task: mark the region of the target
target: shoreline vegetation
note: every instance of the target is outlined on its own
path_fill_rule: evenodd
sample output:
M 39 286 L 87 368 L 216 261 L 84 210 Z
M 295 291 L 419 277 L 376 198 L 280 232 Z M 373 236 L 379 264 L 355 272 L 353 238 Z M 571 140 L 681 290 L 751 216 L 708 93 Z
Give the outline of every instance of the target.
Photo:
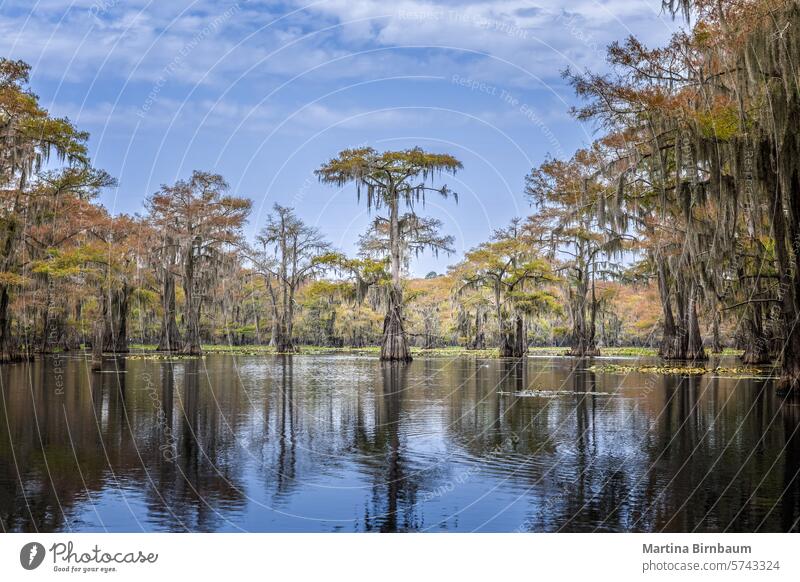
M 201 344 L 201 353 L 195 356 L 212 354 L 253 355 L 317 355 L 334 354 L 379 356 L 381 346 L 340 347 L 305 345 L 295 345 L 291 351 L 280 351 L 277 347 L 266 344 L 254 345 L 230 346 L 211 344 Z M 412 355 L 423 357 L 450 357 L 501 358 L 499 348 L 485 348 L 479 349 L 457 346 L 426 348 L 413 346 L 409 348 Z M 658 349 L 642 347 L 604 347 L 595 355 L 585 358 L 659 358 Z M 104 357 L 128 357 L 147 354 L 182 355 L 164 350 L 159 350 L 157 344 L 130 344 L 127 352 L 103 352 Z M 571 354 L 570 346 L 529 346 L 524 354 L 529 357 L 543 357 L 554 356 L 581 359 Z M 722 352 L 712 354 L 717 357 L 740 357 L 743 351 L 725 347 Z M 85 353 L 91 350 L 90 346 L 69 352 L 54 350 L 47 353 Z
M 680 362 L 661 360 L 660 364 L 632 365 L 611 363 L 593 364 L 593 360 L 616 359 L 659 359 L 658 349 L 639 347 L 604 347 L 600 354 L 578 358 L 572 355 L 569 347 L 559 346 L 529 347 L 524 356 L 502 358 L 498 348 L 474 349 L 456 346 L 435 348 L 411 347 L 409 351 L 413 358 L 456 358 L 520 360 L 524 358 L 549 357 L 569 358 L 578 361 L 588 360 L 585 369 L 591 373 L 624 375 L 634 372 L 648 374 L 694 376 L 709 374 L 763 378 L 775 371 L 775 366 L 731 366 L 701 367 L 690 361 Z M 381 346 L 355 347 L 339 347 L 296 345 L 292 351 L 281 352 L 276 347 L 267 345 L 229 346 L 219 345 L 202 345 L 201 354 L 181 354 L 160 350 L 156 344 L 131 344 L 128 352 L 123 353 L 115 352 L 103 353 L 104 358 L 122 357 L 131 361 L 142 360 L 174 362 L 187 359 L 202 359 L 209 355 L 256 356 L 306 356 L 335 355 L 379 357 Z M 713 355 L 718 358 L 741 357 L 741 350 L 726 348 L 721 352 Z M 84 349 L 73 353 L 80 354 L 90 354 L 91 350 Z
M 608 45 L 606 72 L 562 72 L 579 100 L 572 117 L 599 129 L 597 140 L 562 159 L 548 157 L 519 179 L 531 213 L 492 230 L 444 272 L 411 278 L 411 259 L 423 252 L 452 255 L 457 245 L 438 219 L 425 215 L 425 200 L 459 202 L 444 180 L 463 169 L 460 159 L 416 146 L 382 152 L 368 146 L 343 149 L 313 170 L 324 196 L 339 187 L 365 206 L 373 220 L 350 256 L 336 249 L 321 230 L 305 222 L 297 209 L 275 204 L 252 238 L 244 236 L 254 200 L 231 189 L 223 175 L 200 170 L 145 194 L 141 213 L 114 215 L 96 199 L 117 180 L 91 163 L 87 133 L 43 108 L 29 85 L 31 68 L 26 62 L 0 58 L 0 362 L 91 346 L 93 368 L 101 369 L 103 353 L 129 353 L 131 337 L 157 346 L 157 351 L 189 357 L 222 350 L 207 344 L 245 345 L 266 343 L 278 353 L 338 350 L 377 355 L 383 361 L 408 362 L 418 353 L 445 354 L 455 344 L 468 353 L 520 358 L 538 352 L 532 345 L 568 345 L 567 354 L 580 358 L 614 354 L 602 345 L 656 345 L 660 359 L 690 366 L 655 366 L 647 371 L 691 370 L 707 374 L 709 355 L 735 345 L 744 371 L 777 364 L 778 392 L 800 394 L 800 127 L 800 0 L 665 1 L 674 17 L 683 11 L 687 24 L 663 46 L 650 49 L 634 36 Z

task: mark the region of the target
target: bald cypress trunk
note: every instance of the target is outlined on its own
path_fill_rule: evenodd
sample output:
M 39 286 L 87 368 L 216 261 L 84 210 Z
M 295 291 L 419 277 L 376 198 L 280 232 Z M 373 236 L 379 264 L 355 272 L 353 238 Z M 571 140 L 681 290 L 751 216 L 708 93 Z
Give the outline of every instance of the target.
M 202 301 L 202 296 L 197 286 L 195 267 L 195 258 L 199 250 L 200 241 L 198 237 L 193 240 L 190 251 L 185 259 L 183 278 L 183 285 L 185 300 L 185 314 L 186 338 L 182 352 L 191 355 L 199 355 L 201 351 L 200 324 Z
M 109 293 L 110 297 L 104 297 L 104 323 L 103 350 L 107 352 L 118 353 L 126 353 L 129 351 L 127 339 L 127 321 L 129 297 L 129 289 L 125 283 L 122 288 L 113 290 Z
M 517 315 L 514 320 L 512 325 L 507 326 L 501 331 L 500 357 L 506 357 L 521 358 L 527 353 L 527 340 L 525 332 L 524 320 L 521 316 Z
M 601 354 L 596 345 L 596 300 L 594 288 L 594 282 L 592 282 L 592 296 L 590 300 L 588 312 L 588 322 L 586 305 L 588 292 L 588 273 L 584 272 L 578 282 L 577 288 L 571 302 L 573 323 L 572 340 L 571 348 L 567 355 L 579 357 L 595 356 Z
M 720 333 L 720 318 L 718 312 L 714 317 L 712 323 L 712 353 L 721 353 L 723 350 Z
M 380 359 L 390 361 L 403 361 L 407 362 L 412 360 L 408 346 L 403 323 L 401 307 L 402 303 L 402 291 L 399 285 L 393 285 L 389 293 L 389 302 L 388 311 L 384 319 L 383 334 Z
M 7 286 L 3 285 L 0 288 L 0 362 L 7 362 L 15 360 L 15 350 L 12 343 L 10 325 L 10 319 L 8 315 L 9 295 Z
M 8 287 L 4 285 L 0 287 L 0 363 L 7 363 L 20 361 L 33 358 L 32 353 L 27 345 L 22 349 L 12 336 L 11 329 L 11 319 L 9 313 L 10 293 L 9 295 Z
M 672 360 L 704 360 L 708 359 L 703 343 L 697 311 L 698 291 L 696 283 L 686 281 L 683 277 L 679 277 L 674 283 L 675 311 L 678 317 L 678 322 L 676 322 L 672 306 L 672 294 L 666 280 L 665 267 L 659 266 L 659 292 L 664 319 L 664 329 L 659 354 L 662 358 Z
M 791 326 L 783 354 L 781 370 L 781 375 L 777 386 L 780 393 L 787 393 L 800 394 L 800 331 L 795 321 L 795 325 Z
M 797 161 L 800 154 L 800 138 L 796 129 L 791 140 L 791 150 L 784 153 L 784 157 L 791 156 L 790 162 L 792 169 L 788 190 L 789 228 L 789 237 L 794 263 L 791 276 L 791 283 L 785 294 L 789 301 L 784 301 L 786 312 L 787 333 L 786 346 L 783 356 L 781 376 L 779 383 L 780 390 L 800 395 L 800 170 L 797 166 Z M 800 115 L 800 107 L 796 103 L 792 112 L 794 116 Z
M 784 211 L 784 193 L 783 182 L 769 172 L 763 172 L 767 179 L 766 188 L 773 193 L 771 212 L 773 236 L 775 243 L 775 251 L 780 277 L 780 293 L 782 322 L 786 335 L 781 356 L 781 376 L 777 385 L 779 393 L 800 393 L 800 330 L 798 324 L 798 306 L 800 302 L 800 234 L 800 203 L 797 199 L 800 195 L 800 191 L 792 193 L 789 197 L 790 218 L 793 210 L 795 215 L 795 227 L 788 225 Z M 770 144 L 764 143 L 759 153 L 762 167 L 767 167 L 771 159 Z M 793 239 L 789 244 L 793 244 L 794 256 L 793 261 L 787 244 L 787 238 Z
M 11 335 L 11 318 L 9 313 L 10 295 L 8 285 L 2 284 L 0 288 L 0 362 L 10 362 L 22 359 L 22 355 Z M 6 231 L 0 255 L 1 262 L 0 267 L 1 271 L 9 271 L 12 267 L 12 259 L 17 230 L 17 223 L 14 219 L 6 225 Z M 11 208 L 13 217 L 19 206 L 21 187 Z
M 270 292 L 269 295 L 272 314 L 270 339 L 269 346 L 277 348 L 278 346 L 279 324 L 279 317 L 276 298 L 274 290 L 271 285 L 271 281 L 267 278 L 266 283 Z
M 271 347 L 277 347 L 278 325 L 277 318 L 273 318 L 271 325 L 271 335 L 270 340 L 268 345 Z
M 515 350 L 513 356 L 516 357 L 523 357 L 527 351 L 527 337 L 526 337 L 524 321 L 522 317 L 518 315 L 515 322 L 515 336 L 514 341 Z
M 128 344 L 127 320 L 129 305 L 129 289 L 126 284 L 120 292 L 116 306 L 116 314 L 118 325 L 115 346 L 115 353 L 126 353 L 129 351 Z
M 98 322 L 94 324 L 93 334 L 92 351 L 90 366 L 92 371 L 100 371 L 102 368 L 102 360 L 103 352 L 102 348 L 103 340 L 103 322 Z
M 296 351 L 293 341 L 291 329 L 287 324 L 285 318 L 280 318 L 275 329 L 275 346 L 277 351 L 281 353 L 290 353 Z
M 388 294 L 388 310 L 384 320 L 380 359 L 390 361 L 403 361 L 407 362 L 412 360 L 409 349 L 402 316 L 402 289 L 400 279 L 400 233 L 398 199 L 395 193 L 390 207 L 390 244 L 392 284 Z
M 704 348 L 697 312 L 697 298 L 698 292 L 695 284 L 693 282 L 690 286 L 687 308 L 687 321 L 686 348 L 685 359 L 690 360 L 704 360 L 709 359 Z
M 486 345 L 484 328 L 483 327 L 483 319 L 482 314 L 480 309 L 476 309 L 475 330 L 475 335 L 474 340 L 472 344 L 472 349 L 484 349 Z
M 181 340 L 176 320 L 176 312 L 175 277 L 169 269 L 165 269 L 162 293 L 162 323 L 157 350 L 162 351 L 179 351 L 181 348 Z
M 659 298 L 661 303 L 663 319 L 663 330 L 661 343 L 659 347 L 659 356 L 665 359 L 673 359 L 678 357 L 675 349 L 676 345 L 677 329 L 671 303 L 670 291 L 665 266 L 661 260 L 656 260 L 658 271 L 658 282 Z
M 769 343 L 764 332 L 762 312 L 761 304 L 753 303 L 747 307 L 747 315 L 744 319 L 743 324 L 745 328 L 745 350 L 741 357 L 743 363 L 750 364 L 766 364 L 770 362 Z

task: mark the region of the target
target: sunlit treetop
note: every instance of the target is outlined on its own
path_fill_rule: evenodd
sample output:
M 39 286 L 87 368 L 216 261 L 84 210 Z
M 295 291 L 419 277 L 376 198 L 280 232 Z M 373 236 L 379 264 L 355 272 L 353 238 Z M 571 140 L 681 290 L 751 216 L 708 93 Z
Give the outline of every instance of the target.
M 367 197 L 368 207 L 377 209 L 400 200 L 410 205 L 420 201 L 424 203 L 425 195 L 430 192 L 436 193 L 445 197 L 457 195 L 445 185 L 436 188 L 429 183 L 435 176 L 442 173 L 453 174 L 462 167 L 461 162 L 449 154 L 440 154 L 427 152 L 418 147 L 399 151 L 386 151 L 381 153 L 370 147 L 345 149 L 337 156 L 321 166 L 315 173 L 321 182 L 342 186 L 351 182 L 355 182 L 359 199 L 364 191 Z
M 177 236 L 191 237 L 200 236 L 210 243 L 233 243 L 240 239 L 241 234 L 240 230 L 250 211 L 252 203 L 249 199 L 228 194 L 229 186 L 221 175 L 195 170 L 189 180 L 180 180 L 173 185 L 163 185 L 159 191 L 148 198 L 146 204 L 154 224 L 165 232 L 169 232 Z
M 51 117 L 46 109 L 39 106 L 38 97 L 27 88 L 30 66 L 23 62 L 0 58 L 0 142 L 2 146 L 0 157 L 0 182 L 7 183 L 17 181 L 19 186 L 24 186 L 29 175 L 40 169 L 54 152 L 61 161 L 83 164 L 89 164 L 87 152 L 88 133 L 80 131 L 67 119 Z

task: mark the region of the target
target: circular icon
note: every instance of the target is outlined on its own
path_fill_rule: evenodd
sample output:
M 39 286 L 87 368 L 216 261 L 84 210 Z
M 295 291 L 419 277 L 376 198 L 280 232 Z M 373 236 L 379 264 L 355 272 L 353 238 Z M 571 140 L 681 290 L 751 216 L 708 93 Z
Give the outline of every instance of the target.
M 23 546 L 20 552 L 20 562 L 23 568 L 27 570 L 33 570 L 40 566 L 44 559 L 45 555 L 45 549 L 43 545 L 37 542 L 30 542 Z

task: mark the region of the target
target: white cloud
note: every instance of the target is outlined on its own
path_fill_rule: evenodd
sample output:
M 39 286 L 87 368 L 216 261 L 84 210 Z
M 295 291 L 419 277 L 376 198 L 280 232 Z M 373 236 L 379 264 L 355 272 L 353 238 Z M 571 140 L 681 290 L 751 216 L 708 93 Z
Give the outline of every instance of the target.
M 174 80 L 191 84 L 204 82 L 228 83 L 253 66 L 256 74 L 289 76 L 316 66 L 315 76 L 323 78 L 332 76 L 324 64 L 334 59 L 331 69 L 338 75 L 354 77 L 390 71 L 409 72 L 429 57 L 408 58 L 408 52 L 376 53 L 373 58 L 356 58 L 357 67 L 339 66 L 335 59 L 349 53 L 384 47 L 447 47 L 434 65 L 452 70 L 466 59 L 485 60 L 508 76 L 512 68 L 522 68 L 538 75 L 553 76 L 566 65 L 602 67 L 605 44 L 633 30 L 641 37 L 661 40 L 674 25 L 659 13 L 660 0 L 574 0 L 568 4 L 547 0 L 533 6 L 528 0 L 502 0 L 475 2 L 436 2 L 429 0 L 401 0 L 389 3 L 377 0 L 332 0 L 294 5 L 305 8 L 293 14 L 287 6 L 281 19 L 273 3 L 193 1 L 159 2 L 104 0 L 57 1 L 49 0 L 32 5 L 16 0 L 6 3 L 6 15 L 0 22 L 0 52 L 37 63 L 36 74 L 75 80 L 95 73 L 103 64 L 116 75 L 134 80 L 151 80 L 180 54 L 183 66 L 174 72 Z
M 660 13 L 660 0 L 571 0 L 568 4 L 554 0 L 435 1 L 431 0 L 331 0 L 280 5 L 270 0 L 248 1 L 183 0 L 166 2 L 143 0 L 39 0 L 35 5 L 19 0 L 6 0 L 0 24 L 0 54 L 29 61 L 34 66 L 34 77 L 67 82 L 88 93 L 84 108 L 76 97 L 56 95 L 53 111 L 69 113 L 79 123 L 93 126 L 115 124 L 121 131 L 139 122 L 143 129 L 176 125 L 242 125 L 243 131 L 269 131 L 303 105 L 319 99 L 285 126 L 289 132 L 334 126 L 351 129 L 403 127 L 425 123 L 466 123 L 446 114 L 400 109 L 373 111 L 392 101 L 392 91 L 383 84 L 370 82 L 391 77 L 427 75 L 447 80 L 454 74 L 468 76 L 539 101 L 542 119 L 551 124 L 556 109 L 563 116 L 572 93 L 558 75 L 566 66 L 603 68 L 605 45 L 633 31 L 647 42 L 661 42 L 675 25 Z M 468 111 L 501 127 L 519 123 L 519 112 L 498 103 L 477 101 Z M 321 98 L 327 93 L 342 90 L 355 99 L 352 105 L 342 106 L 340 100 Z M 373 87 L 383 95 L 377 102 L 359 98 Z

